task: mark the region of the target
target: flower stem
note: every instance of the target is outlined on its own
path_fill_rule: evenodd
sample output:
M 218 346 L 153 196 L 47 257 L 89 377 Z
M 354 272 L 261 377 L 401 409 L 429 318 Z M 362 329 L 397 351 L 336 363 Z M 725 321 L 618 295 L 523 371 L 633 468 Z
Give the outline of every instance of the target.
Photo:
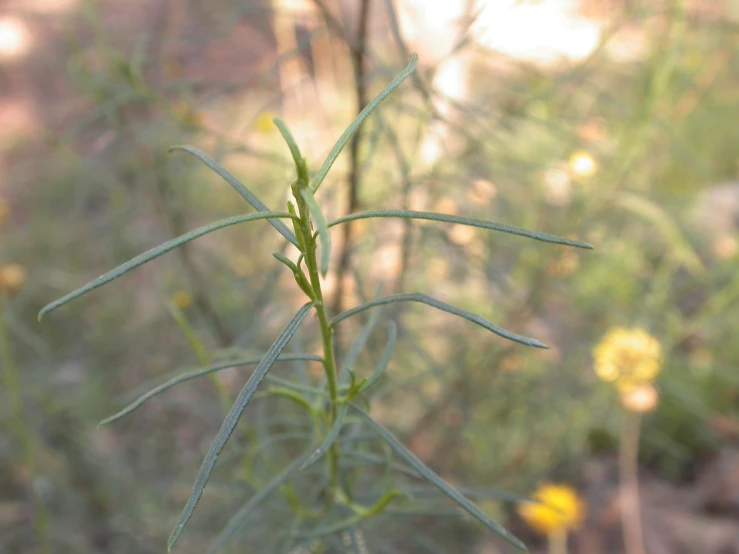
M 567 554 L 567 531 L 563 529 L 557 529 L 548 534 L 548 550 L 549 554 Z
M 641 521 L 638 481 L 638 453 L 641 418 L 641 413 L 625 411 L 623 420 L 619 458 L 621 507 L 624 544 L 626 554 L 645 554 Z

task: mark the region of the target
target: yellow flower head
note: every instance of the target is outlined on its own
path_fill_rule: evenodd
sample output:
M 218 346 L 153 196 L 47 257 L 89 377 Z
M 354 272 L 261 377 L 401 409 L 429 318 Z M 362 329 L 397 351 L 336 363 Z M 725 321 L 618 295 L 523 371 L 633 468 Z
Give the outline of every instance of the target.
M 592 177 L 598 171 L 598 165 L 592 155 L 584 151 L 580 150 L 573 153 L 568 160 L 568 165 L 571 173 L 577 177 L 584 178 Z
M 186 309 L 191 305 L 192 301 L 192 297 L 190 293 L 183 291 L 178 291 L 173 294 L 172 298 L 172 302 L 177 308 L 182 309 Z
M 13 294 L 19 291 L 26 281 L 26 270 L 18 264 L 12 263 L 0 265 L 0 292 L 4 293 Z
M 660 371 L 662 362 L 662 349 L 658 340 L 641 329 L 614 328 L 603 337 L 593 351 L 595 372 L 603 381 L 615 383 L 618 388 L 623 390 L 650 383 L 656 378 Z
M 275 115 L 274 113 L 268 111 L 260 114 L 256 119 L 254 123 L 254 128 L 258 133 L 266 135 L 272 133 L 276 128 L 273 122 Z
M 533 494 L 532 499 L 540 503 L 528 503 L 519 505 L 518 513 L 530 527 L 536 531 L 545 535 L 562 532 L 566 532 L 580 525 L 584 517 L 586 510 L 585 504 L 574 489 L 566 485 L 544 484 Z

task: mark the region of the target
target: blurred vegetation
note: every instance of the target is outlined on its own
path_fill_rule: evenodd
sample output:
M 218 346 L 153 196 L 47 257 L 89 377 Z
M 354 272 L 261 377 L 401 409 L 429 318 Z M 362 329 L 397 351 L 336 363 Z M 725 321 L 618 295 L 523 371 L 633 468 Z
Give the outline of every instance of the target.
M 618 397 L 592 371 L 592 348 L 612 327 L 643 327 L 661 342 L 664 355 L 658 408 L 643 418 L 640 463 L 643 470 L 679 487 L 691 482 L 704 464 L 739 437 L 738 303 L 739 297 L 739 21 L 731 5 L 673 2 L 632 2 L 605 15 L 601 43 L 586 58 L 544 65 L 493 52 L 476 42 L 472 31 L 448 57 L 430 55 L 392 26 L 391 2 L 370 2 L 364 82 L 372 97 L 417 50 L 424 68 L 368 121 L 357 149 L 357 205 L 363 209 L 404 207 L 459 214 L 589 241 L 597 251 L 581 252 L 455 226 L 387 221 L 356 222 L 348 246 L 351 255 L 341 290 L 344 308 L 384 292 L 427 292 L 518 333 L 535 336 L 551 346 L 546 352 L 522 347 L 419 305 L 387 312 L 399 325 L 398 343 L 373 413 L 443 477 L 464 485 L 489 514 L 528 538 L 509 498 L 527 497 L 542 480 L 566 481 L 584 489 L 589 461 L 617 456 L 621 412 Z M 10 552 L 161 552 L 222 415 L 220 400 L 207 379 L 176 387 L 112 427 L 96 423 L 178 370 L 202 365 L 167 309 L 173 295 L 187 293 L 192 303 L 183 309 L 202 342 L 222 357 L 263 353 L 302 301 L 270 254 L 283 244 L 267 226 L 225 229 L 178 250 L 46 318 L 40 327 L 35 318 L 41 306 L 127 259 L 184 231 L 242 211 L 241 199 L 215 175 L 169 146 L 193 143 L 216 158 L 274 209 L 283 207 L 293 165 L 276 129 L 264 123 L 278 113 L 293 129 L 313 171 L 356 112 L 351 52 L 355 45 L 359 2 L 286 5 L 251 2 L 85 2 L 56 13 L 21 4 L 8 14 L 28 24 L 34 43 L 23 57 L 0 60 L 2 228 L 2 263 L 25 267 L 26 280 L 18 290 L 5 287 L 0 455 L 0 550 Z M 298 408 L 280 400 L 250 406 L 178 550 L 202 553 L 247 497 L 275 475 L 284 424 L 303 417 Z M 425 512 L 395 512 L 362 525 L 362 540 L 370 552 L 483 552 L 488 540 L 482 528 L 455 516 L 438 496 L 431 496 Z M 240 544 L 267 552 L 281 552 L 287 506 L 276 498 L 250 519 Z M 352 165 L 345 153 L 322 191 L 332 218 L 345 214 Z M 435 69 L 461 58 L 470 84 L 464 98 L 447 98 L 433 79 Z M 387 330 L 378 325 L 354 368 L 367 375 L 381 356 Z M 291 363 L 275 368 L 277 375 L 312 382 L 319 377 L 310 365 Z M 337 349 L 346 354 L 367 318 L 342 327 Z M 296 352 L 318 348 L 313 323 L 291 343 Z M 246 378 L 241 369 L 223 373 L 222 382 L 234 396 Z M 339 537 L 313 547 L 339 553 Z M 437 156 L 427 154 L 435 132 L 440 135 Z M 336 292 L 336 276 L 329 275 L 325 287 Z M 635 45 L 628 56 L 618 54 L 624 44 Z

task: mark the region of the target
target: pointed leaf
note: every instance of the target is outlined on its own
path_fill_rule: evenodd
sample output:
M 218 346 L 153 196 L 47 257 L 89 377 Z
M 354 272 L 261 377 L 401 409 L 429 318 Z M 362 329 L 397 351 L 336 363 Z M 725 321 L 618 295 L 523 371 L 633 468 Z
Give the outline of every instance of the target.
M 331 239 L 326 220 L 322 212 L 311 191 L 306 188 L 301 188 L 300 192 L 317 224 L 319 236 L 322 244 L 321 263 L 321 274 L 325 277 L 328 271 L 328 267 L 330 259 L 331 243 Z
M 361 419 L 371 426 L 378 435 L 404 460 L 417 471 L 419 475 L 431 483 L 468 513 L 487 527 L 498 534 L 511 544 L 523 551 L 527 551 L 526 546 L 514 536 L 488 516 L 477 506 L 465 497 L 454 487 L 440 477 L 432 470 L 422 462 L 377 421 L 368 414 L 355 406 L 351 406 Z
M 186 145 L 179 145 L 170 148 L 170 152 L 174 150 L 181 150 L 187 152 L 196 157 L 225 180 L 239 194 L 252 206 L 257 210 L 261 212 L 270 212 L 269 208 L 255 195 L 222 166 L 212 158 L 200 150 L 192 146 Z M 280 221 L 270 221 L 270 224 L 297 248 L 298 244 L 294 234 L 285 224 Z
M 545 242 L 559 244 L 586 249 L 593 249 L 593 246 L 587 243 L 528 230 L 509 225 L 501 224 L 454 215 L 407 210 L 374 210 L 370 211 L 347 215 L 329 223 L 328 228 L 339 224 L 360 219 L 379 218 L 398 218 L 439 221 L 470 226 L 522 236 Z
M 287 144 L 296 167 L 299 168 L 303 162 L 303 158 L 295 140 L 285 123 L 279 118 L 274 118 L 273 120 L 283 138 Z
M 166 242 L 134 258 L 72 292 L 42 308 L 38 315 L 39 321 L 46 314 L 67 303 L 97 288 L 102 286 L 128 272 L 186 243 L 216 230 L 240 223 L 263 219 L 294 218 L 288 212 L 262 212 L 260 213 L 237 216 L 221 220 L 186 233 L 176 238 Z
M 192 492 L 180 517 L 168 541 L 168 550 L 171 550 L 191 516 L 201 497 L 206 484 L 218 458 L 230 437 L 246 407 L 269 370 L 314 304 L 310 301 L 302 307 L 271 346 L 239 394 L 233 406 L 227 415 L 217 435 L 206 456 L 195 480 Z
M 548 346 L 533 338 L 525 337 L 511 332 L 494 325 L 479 315 L 455 307 L 435 299 L 425 294 L 413 293 L 404 293 L 373 300 L 360 305 L 335 316 L 331 321 L 332 327 L 347 318 L 367 309 L 380 305 L 403 301 L 423 303 L 438 309 L 458 316 L 477 324 L 490 331 L 500 336 L 519 343 L 540 348 L 548 348 Z
M 418 62 L 418 58 L 416 54 L 412 54 L 410 62 L 402 72 L 390 83 L 386 86 L 384 90 L 365 107 L 339 138 L 327 157 L 320 169 L 314 177 L 310 187 L 315 192 L 322 183 L 331 167 L 346 144 L 362 124 L 384 99 L 397 88 L 415 69 Z
M 101 421 L 99 425 L 105 425 L 114 422 L 131 413 L 137 409 L 146 402 L 154 397 L 179 384 L 221 370 L 259 363 L 265 356 L 255 356 L 257 357 L 228 361 L 219 363 L 195 370 L 186 372 L 176 376 L 140 396 L 119 412 Z M 302 354 L 282 354 L 274 361 L 299 361 L 297 360 L 323 362 L 321 356 Z

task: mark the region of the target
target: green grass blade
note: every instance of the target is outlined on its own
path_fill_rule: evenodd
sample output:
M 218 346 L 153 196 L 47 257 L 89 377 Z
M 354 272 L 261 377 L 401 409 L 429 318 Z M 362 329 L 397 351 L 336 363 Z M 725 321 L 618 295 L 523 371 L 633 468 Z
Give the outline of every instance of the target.
M 496 326 L 477 314 L 460 309 L 435 299 L 427 295 L 418 293 L 403 293 L 369 301 L 335 316 L 331 321 L 332 326 L 349 317 L 375 306 L 397 302 L 419 302 L 433 307 L 440 310 L 466 319 L 504 338 L 523 344 L 540 348 L 548 348 L 548 346 L 533 338 L 525 337 Z
M 436 487 L 468 513 L 504 539 L 522 551 L 527 551 L 526 546 L 514 536 L 501 526 L 495 522 L 478 507 L 464 496 L 454 487 L 440 477 L 432 470 L 422 462 L 377 421 L 368 414 L 355 406 L 351 406 L 358 416 L 372 428 L 392 450 L 414 469 L 418 474 Z
M 249 190 L 221 165 L 212 158 L 200 150 L 192 146 L 186 145 L 178 145 L 170 148 L 170 152 L 174 150 L 181 150 L 187 152 L 196 157 L 221 177 L 239 194 L 252 206 L 257 210 L 261 212 L 270 212 L 269 208 L 255 195 Z M 280 221 L 270 221 L 270 224 L 288 240 L 297 247 L 298 243 L 294 234 L 285 224 Z
M 160 385 L 143 394 L 117 413 L 103 420 L 99 424 L 100 426 L 108 424 L 118 420 L 136 410 L 147 401 L 177 385 L 221 370 L 260 363 L 264 356 L 257 356 L 248 358 L 223 362 L 211 365 L 207 367 L 185 372 L 172 378 Z M 320 356 L 304 354 L 282 354 L 274 361 L 312 361 L 321 362 L 324 360 Z
M 381 358 L 371 375 L 362 387 L 360 393 L 369 390 L 381 377 L 388 365 L 397 339 L 397 325 L 393 322 L 389 323 L 388 341 L 386 345 Z
M 320 459 L 329 449 L 337 439 L 343 426 L 344 420 L 348 410 L 346 403 L 339 410 L 335 421 L 328 433 L 320 445 L 312 452 L 310 456 L 300 468 L 301 471 L 306 469 Z
M 271 494 L 296 472 L 310 455 L 313 450 L 310 450 L 297 458 L 286 468 L 279 474 L 270 480 L 265 486 L 260 489 L 233 515 L 226 526 L 208 550 L 208 554 L 214 554 L 224 547 L 227 542 L 238 529 L 242 528 L 247 517 Z
M 564 245 L 586 249 L 593 249 L 593 246 L 587 243 L 528 230 L 509 225 L 501 224 L 459 216 L 427 212 L 404 210 L 374 210 L 370 211 L 347 215 L 329 223 L 328 227 L 356 220 L 374 218 L 400 218 L 439 221 L 470 226 L 517 235 L 545 242 Z
M 295 217 L 286 212 L 262 212 L 255 214 L 241 215 L 218 221 L 191 231 L 151 249 L 144 253 L 137 256 L 125 263 L 59 299 L 47 305 L 40 310 L 38 317 L 39 321 L 48 313 L 73 300 L 97 288 L 102 286 L 128 272 L 186 243 L 219 229 L 240 223 L 263 219 L 288 218 Z
M 314 304 L 310 301 L 302 307 L 288 324 L 269 349 L 239 394 L 224 421 L 206 456 L 195 480 L 192 492 L 168 541 L 168 550 L 171 550 L 195 509 L 217 460 L 217 459 L 230 437 L 246 407 L 269 370 Z
M 367 118 L 387 96 L 393 92 L 416 68 L 418 62 L 418 58 L 416 54 L 412 54 L 410 62 L 402 72 L 385 87 L 382 92 L 371 101 L 358 115 L 355 119 L 339 138 L 321 167 L 313 178 L 310 188 L 315 192 L 322 183 L 331 167 L 342 150 L 357 130 Z
M 306 188 L 301 188 L 300 192 L 317 224 L 319 237 L 321 239 L 322 247 L 320 267 L 321 273 L 325 277 L 328 271 L 331 249 L 331 240 L 326 220 L 322 212 L 311 191 Z

